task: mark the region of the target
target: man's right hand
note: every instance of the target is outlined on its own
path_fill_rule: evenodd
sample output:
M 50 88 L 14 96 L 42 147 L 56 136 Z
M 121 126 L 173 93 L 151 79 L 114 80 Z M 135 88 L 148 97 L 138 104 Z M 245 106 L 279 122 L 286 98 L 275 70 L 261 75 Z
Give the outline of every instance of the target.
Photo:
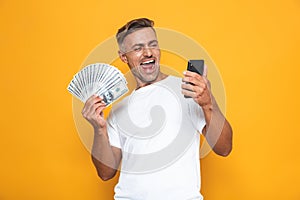
M 106 122 L 103 115 L 103 110 L 104 110 L 106 105 L 103 101 L 103 99 L 95 95 L 92 95 L 86 102 L 83 108 L 82 113 L 83 117 L 94 127 L 94 130 L 100 130 L 104 128 L 106 128 Z
M 107 131 L 107 124 L 104 118 L 103 113 L 104 108 L 105 109 L 106 105 L 103 101 L 103 99 L 93 94 L 86 102 L 83 108 L 82 113 L 83 117 L 93 126 L 94 130 L 94 140 L 91 153 L 93 162 L 95 166 L 99 177 L 103 180 L 108 180 L 114 177 L 120 164 L 122 155 L 121 149 L 110 145 L 109 139 Z

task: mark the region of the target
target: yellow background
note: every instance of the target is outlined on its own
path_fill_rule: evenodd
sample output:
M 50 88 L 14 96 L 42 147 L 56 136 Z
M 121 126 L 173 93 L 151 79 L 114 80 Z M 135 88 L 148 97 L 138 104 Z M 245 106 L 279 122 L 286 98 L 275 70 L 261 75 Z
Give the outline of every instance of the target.
M 300 199 L 300 181 L 299 114 L 300 110 L 299 101 L 300 47 L 300 0 L 276 1 L 155 1 L 49 1 L 16 1 L 0 0 L 0 33 L 1 69 L 0 88 L 1 93 L 0 188 L 0 199 L 52 199 L 111 199 L 117 178 L 105 183 L 99 180 L 91 162 L 89 153 L 82 144 L 76 131 L 73 120 L 71 95 L 66 91 L 66 87 L 72 76 L 76 73 L 91 50 L 102 41 L 115 34 L 116 29 L 132 18 L 141 17 L 148 17 L 155 20 L 157 26 L 176 30 L 193 38 L 205 48 L 218 67 L 225 85 L 227 98 L 226 114 L 234 129 L 234 144 L 232 154 L 227 158 L 222 158 L 212 154 L 202 159 L 202 192 L 207 200 L 232 199 L 283 199 L 296 200 Z

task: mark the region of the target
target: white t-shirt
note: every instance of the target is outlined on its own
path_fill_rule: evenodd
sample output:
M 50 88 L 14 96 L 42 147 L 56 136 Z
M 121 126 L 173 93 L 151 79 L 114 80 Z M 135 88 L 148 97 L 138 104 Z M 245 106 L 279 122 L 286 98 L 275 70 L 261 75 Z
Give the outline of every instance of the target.
M 200 181 L 200 161 L 199 156 L 200 134 L 205 124 L 203 112 L 200 106 L 194 102 L 193 98 L 185 98 L 181 92 L 182 79 L 174 76 L 170 76 L 160 81 L 133 91 L 132 94 L 113 107 L 107 120 L 108 124 L 108 132 L 110 144 L 122 150 L 122 156 L 121 171 L 118 183 L 115 188 L 115 200 L 180 200 L 195 199 L 199 200 L 203 199 L 200 193 L 201 182 Z

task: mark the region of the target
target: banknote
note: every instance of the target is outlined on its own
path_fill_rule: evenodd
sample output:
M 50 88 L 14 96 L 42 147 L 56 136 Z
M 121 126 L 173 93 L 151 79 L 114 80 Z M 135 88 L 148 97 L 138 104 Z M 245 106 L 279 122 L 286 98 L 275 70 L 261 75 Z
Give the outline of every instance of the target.
M 105 102 L 108 105 L 115 101 L 123 95 L 128 92 L 127 82 L 126 79 L 119 69 L 111 65 L 104 63 L 95 63 L 87 66 L 82 69 L 74 75 L 67 88 L 67 89 L 72 95 L 80 100 L 85 103 L 87 99 L 91 96 L 95 94 L 99 96 L 103 96 Z
M 102 93 L 98 95 L 101 97 L 102 97 L 104 102 L 108 105 L 115 101 L 128 92 L 128 89 L 125 82 L 121 81 L 118 82 L 118 83 L 108 90 L 107 90 Z

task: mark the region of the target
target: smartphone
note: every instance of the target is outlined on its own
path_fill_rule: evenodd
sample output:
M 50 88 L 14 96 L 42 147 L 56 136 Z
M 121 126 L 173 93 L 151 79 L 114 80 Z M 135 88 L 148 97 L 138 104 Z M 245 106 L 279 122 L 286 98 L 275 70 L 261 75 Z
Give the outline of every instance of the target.
M 204 67 L 204 60 L 190 60 L 188 61 L 187 70 L 190 71 L 195 72 L 201 75 L 203 75 Z
M 201 76 L 203 75 L 204 67 L 204 60 L 189 60 L 188 62 L 187 69 L 188 71 L 195 72 L 201 75 Z M 191 98 L 191 97 L 184 95 L 185 98 Z M 192 84 L 193 86 L 193 83 L 186 82 L 188 83 L 186 84 Z

